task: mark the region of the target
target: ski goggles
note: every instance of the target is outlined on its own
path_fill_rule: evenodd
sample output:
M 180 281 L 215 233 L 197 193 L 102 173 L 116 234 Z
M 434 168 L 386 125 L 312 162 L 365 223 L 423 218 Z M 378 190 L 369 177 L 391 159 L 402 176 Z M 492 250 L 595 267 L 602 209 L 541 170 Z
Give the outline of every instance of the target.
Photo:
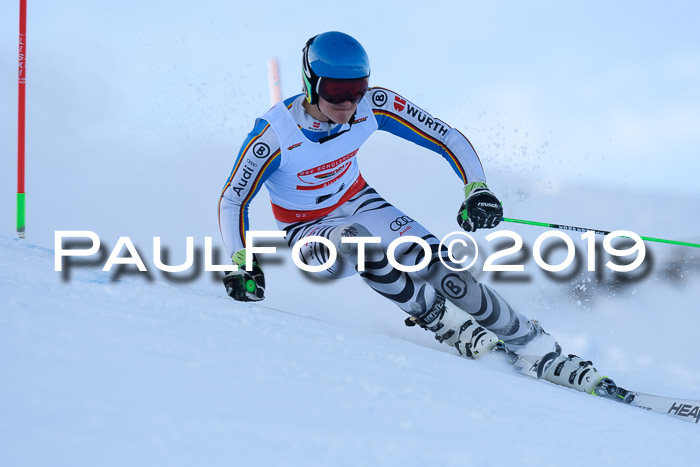
M 356 105 L 362 99 L 368 88 L 368 77 L 356 79 L 338 79 L 321 77 L 318 81 L 317 89 L 318 95 L 331 104 L 339 104 L 343 102 L 349 101 Z

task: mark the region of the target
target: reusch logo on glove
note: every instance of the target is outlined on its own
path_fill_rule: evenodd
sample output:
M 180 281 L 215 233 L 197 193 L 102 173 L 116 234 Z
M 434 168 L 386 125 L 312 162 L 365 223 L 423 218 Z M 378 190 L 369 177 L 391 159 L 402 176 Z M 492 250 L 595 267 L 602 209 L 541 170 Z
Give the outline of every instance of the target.
M 500 205 L 495 203 L 492 203 L 480 202 L 476 205 L 479 207 L 487 207 L 496 208 L 500 207 Z

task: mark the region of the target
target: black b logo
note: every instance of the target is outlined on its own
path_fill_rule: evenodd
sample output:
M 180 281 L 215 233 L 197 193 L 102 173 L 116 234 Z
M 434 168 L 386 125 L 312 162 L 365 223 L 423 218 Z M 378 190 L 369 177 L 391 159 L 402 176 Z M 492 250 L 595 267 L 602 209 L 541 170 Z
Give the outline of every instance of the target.
M 372 99 L 373 104 L 377 107 L 381 107 L 385 105 L 387 101 L 387 94 L 383 91 L 379 90 L 374 92 Z
M 270 148 L 267 144 L 262 142 L 257 142 L 253 147 L 253 152 L 256 157 L 261 158 L 265 158 L 270 155 Z
M 457 299 L 463 298 L 467 292 L 467 284 L 456 274 L 447 274 L 441 282 L 441 286 L 446 295 L 448 295 L 450 298 Z

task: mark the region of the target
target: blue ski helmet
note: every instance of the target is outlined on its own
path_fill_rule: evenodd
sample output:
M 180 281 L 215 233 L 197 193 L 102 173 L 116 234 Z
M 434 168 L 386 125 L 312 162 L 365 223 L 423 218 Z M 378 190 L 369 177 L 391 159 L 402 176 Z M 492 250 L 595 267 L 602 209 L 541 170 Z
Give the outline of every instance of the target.
M 302 66 L 303 88 L 307 101 L 311 104 L 318 104 L 318 82 L 321 77 L 341 79 L 357 79 L 369 77 L 370 73 L 369 59 L 366 52 L 360 43 L 352 37 L 340 32 L 333 31 L 320 34 L 309 39 L 303 50 L 303 62 Z

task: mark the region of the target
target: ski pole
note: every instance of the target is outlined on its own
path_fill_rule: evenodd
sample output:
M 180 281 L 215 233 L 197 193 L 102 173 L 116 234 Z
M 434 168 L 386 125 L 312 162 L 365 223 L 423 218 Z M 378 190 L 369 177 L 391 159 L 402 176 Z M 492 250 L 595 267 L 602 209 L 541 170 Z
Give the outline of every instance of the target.
M 602 235 L 606 235 L 610 233 L 610 231 L 606 231 L 566 225 L 531 221 L 504 217 L 502 220 L 506 222 L 517 223 L 537 226 L 562 230 L 566 230 L 582 232 L 592 231 L 597 234 Z M 650 241 L 662 243 L 700 248 L 700 244 L 694 243 L 663 239 L 643 236 L 639 237 L 646 241 Z

